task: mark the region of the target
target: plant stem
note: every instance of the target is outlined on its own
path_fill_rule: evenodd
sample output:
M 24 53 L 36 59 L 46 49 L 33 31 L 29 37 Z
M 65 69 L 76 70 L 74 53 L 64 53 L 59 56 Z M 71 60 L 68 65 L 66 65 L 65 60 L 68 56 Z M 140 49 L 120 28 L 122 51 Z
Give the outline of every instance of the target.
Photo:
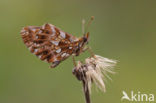
M 83 89 L 85 97 L 86 103 L 91 103 L 89 90 L 88 85 L 83 79 L 82 81 L 83 85 Z

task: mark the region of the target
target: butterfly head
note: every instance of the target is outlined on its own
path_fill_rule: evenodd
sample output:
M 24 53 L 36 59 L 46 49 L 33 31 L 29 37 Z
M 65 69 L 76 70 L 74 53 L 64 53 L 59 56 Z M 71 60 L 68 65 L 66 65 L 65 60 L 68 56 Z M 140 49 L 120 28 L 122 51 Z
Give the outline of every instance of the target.
M 79 39 L 78 46 L 76 50 L 76 53 L 75 53 L 77 57 L 81 52 L 83 52 L 85 45 L 87 45 L 89 41 L 89 32 L 84 35 L 84 36 Z

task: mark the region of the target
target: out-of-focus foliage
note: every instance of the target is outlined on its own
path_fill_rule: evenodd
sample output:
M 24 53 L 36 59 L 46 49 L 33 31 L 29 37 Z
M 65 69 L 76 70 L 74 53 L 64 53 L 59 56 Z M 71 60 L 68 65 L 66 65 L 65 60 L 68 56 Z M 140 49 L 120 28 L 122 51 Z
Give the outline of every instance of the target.
M 155 80 L 156 66 L 155 64 L 156 60 L 156 11 L 156 0 L 82 0 L 0 0 L 0 103 L 83 103 L 84 99 L 81 85 L 71 73 L 73 67 L 71 58 L 63 62 L 55 69 L 50 69 L 48 64 L 39 60 L 38 58 L 31 54 L 23 43 L 20 36 L 20 31 L 22 27 L 30 25 L 42 25 L 47 22 L 55 25 L 65 31 L 79 37 L 82 36 L 81 29 L 81 21 L 83 18 L 88 20 L 92 15 L 96 17 L 89 29 L 91 35 L 89 44 L 95 53 L 105 57 L 115 59 L 119 61 L 116 67 L 117 74 L 112 76 L 113 82 L 108 81 L 106 84 L 107 91 L 106 93 L 96 92 L 96 88 L 92 90 L 92 99 L 93 103 L 121 103 L 122 90 L 129 91 L 133 90 L 137 92 L 138 91 L 156 94 L 156 84 Z M 78 60 L 82 60 L 89 56 L 87 52 L 76 58 Z

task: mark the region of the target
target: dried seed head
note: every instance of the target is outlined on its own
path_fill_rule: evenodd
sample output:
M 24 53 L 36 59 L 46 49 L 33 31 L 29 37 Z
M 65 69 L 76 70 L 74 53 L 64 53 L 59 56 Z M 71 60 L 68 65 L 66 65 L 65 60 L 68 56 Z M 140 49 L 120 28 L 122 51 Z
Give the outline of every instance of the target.
M 93 56 L 95 57 L 87 58 L 85 61 L 88 66 L 88 71 L 86 73 L 86 77 L 88 82 L 88 86 L 91 92 L 91 83 L 92 79 L 93 81 L 96 85 L 99 88 L 104 92 L 106 91 L 105 86 L 105 82 L 103 82 L 107 79 L 106 78 L 112 79 L 108 76 L 108 73 L 110 73 L 114 74 L 116 72 L 113 72 L 113 67 L 115 66 L 116 62 L 117 61 L 106 58 L 103 57 L 98 55 Z
M 113 70 L 114 65 L 115 67 L 116 62 L 117 61 L 106 58 L 103 57 L 98 55 L 94 55 L 94 57 L 87 58 L 85 61 L 85 64 L 83 64 L 79 61 L 77 65 L 74 69 L 74 73 L 77 78 L 82 81 L 82 80 L 86 82 L 86 86 L 88 87 L 90 92 L 91 92 L 91 88 L 92 82 L 94 82 L 98 88 L 104 92 L 106 91 L 105 86 L 105 82 L 103 82 L 107 79 L 106 78 L 112 79 L 108 76 L 108 73 L 114 74 L 115 72 Z

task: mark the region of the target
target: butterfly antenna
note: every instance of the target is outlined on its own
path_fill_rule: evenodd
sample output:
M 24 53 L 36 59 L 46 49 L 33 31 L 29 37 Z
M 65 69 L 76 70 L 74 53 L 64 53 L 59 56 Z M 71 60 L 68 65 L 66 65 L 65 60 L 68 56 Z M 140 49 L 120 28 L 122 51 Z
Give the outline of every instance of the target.
M 82 34 L 85 34 L 85 19 L 83 19 L 82 22 Z
M 87 26 L 86 26 L 84 34 L 86 34 L 89 27 L 94 19 L 94 16 L 91 16 L 90 20 L 88 22 Z

